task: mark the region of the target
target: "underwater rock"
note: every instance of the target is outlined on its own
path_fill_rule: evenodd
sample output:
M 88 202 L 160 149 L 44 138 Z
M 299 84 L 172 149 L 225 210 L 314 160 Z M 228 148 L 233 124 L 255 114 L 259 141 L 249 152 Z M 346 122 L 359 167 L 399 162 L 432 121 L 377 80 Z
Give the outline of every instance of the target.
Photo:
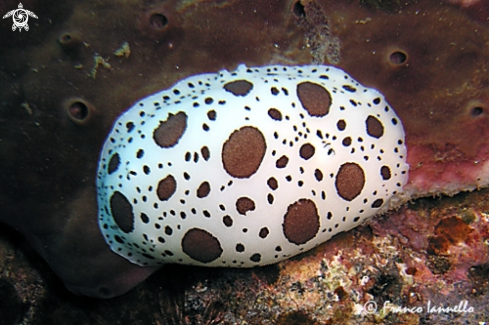
M 10 33 L 11 23 L 5 20 L 0 23 L 3 48 L 0 53 L 0 92 L 2 100 L 0 115 L 0 169 L 0 220 L 20 231 L 60 277 L 69 289 L 78 294 L 109 298 L 127 292 L 157 269 L 137 266 L 111 252 L 98 229 L 95 178 L 98 159 L 104 140 L 117 117 L 137 100 L 162 89 L 188 76 L 225 69 L 233 70 L 241 63 L 251 66 L 270 65 L 335 64 L 363 84 L 381 91 L 399 116 L 405 128 L 410 173 L 404 199 L 436 194 L 450 194 L 486 186 L 489 181 L 487 164 L 489 95 L 487 69 L 489 31 L 487 26 L 472 19 L 454 5 L 426 0 L 403 4 L 401 10 L 391 11 L 360 5 L 355 1 L 326 0 L 182 2 L 169 0 L 164 2 L 150 1 L 142 3 L 122 2 L 52 2 L 45 6 L 36 1 L 28 3 L 39 18 L 26 33 Z M 435 257 L 433 270 L 444 272 L 451 268 Z M 125 44 L 124 56 L 118 55 Z
M 304 254 L 271 266 L 249 269 L 231 269 L 170 265 L 157 272 L 136 288 L 124 295 L 111 299 L 91 299 L 70 294 L 42 260 L 24 252 L 21 235 L 2 236 L 0 256 L 1 273 L 0 280 L 4 299 L 11 301 L 8 318 L 23 324 L 45 324 L 56 325 L 77 323 L 114 324 L 271 324 L 388 324 L 477 324 L 488 316 L 489 281 L 487 277 L 489 262 L 487 239 L 489 235 L 489 225 L 486 213 L 489 209 L 489 189 L 442 199 L 420 199 L 397 212 L 373 218 L 368 224 L 334 237 L 326 244 Z M 474 312 L 427 312 L 428 300 L 432 306 L 456 307 L 463 301 Z M 442 238 L 450 242 L 443 251 L 429 250 L 432 243 Z M 465 230 L 461 235 L 445 232 L 450 222 Z M 395 312 L 402 307 L 418 310 L 417 312 Z M 377 304 L 377 311 L 364 308 Z

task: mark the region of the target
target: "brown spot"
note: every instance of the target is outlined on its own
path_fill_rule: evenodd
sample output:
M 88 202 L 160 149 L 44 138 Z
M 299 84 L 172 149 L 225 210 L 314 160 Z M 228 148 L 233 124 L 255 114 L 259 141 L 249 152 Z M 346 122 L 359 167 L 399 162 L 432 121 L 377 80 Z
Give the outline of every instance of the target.
M 315 237 L 319 229 L 319 217 L 316 205 L 312 200 L 306 199 L 301 199 L 288 206 L 287 211 L 284 217 L 283 228 L 283 232 L 288 241 L 297 245 L 304 244 Z
M 337 126 L 338 130 L 342 131 L 345 130 L 346 126 L 346 122 L 344 120 L 340 120 L 337 122 Z
M 263 135 L 257 128 L 246 126 L 238 130 L 233 132 L 223 145 L 222 154 L 222 160 L 224 168 L 229 175 L 238 178 L 246 178 L 256 173 L 263 159 L 266 148 L 266 143 Z
M 205 161 L 208 161 L 210 157 L 210 152 L 207 146 L 205 146 L 201 148 L 201 153 Z
M 230 227 L 233 225 L 233 221 L 231 217 L 227 215 L 223 217 L 223 222 L 225 226 Z
M 365 183 L 365 174 L 362 168 L 358 164 L 354 163 L 344 163 L 340 168 L 336 176 L 335 184 L 337 191 L 338 195 L 344 199 L 344 200 L 351 201 L 359 195 L 363 188 Z
M 169 175 L 163 179 L 158 183 L 157 190 L 157 194 L 158 198 L 162 201 L 166 201 L 167 200 L 173 195 L 176 190 L 176 183 L 175 178 L 171 175 Z
M 381 175 L 383 180 L 389 180 L 391 177 L 391 171 L 389 167 L 387 166 L 382 166 L 380 172 Z
M 118 153 L 115 153 L 111 158 L 108 165 L 108 174 L 111 174 L 117 170 L 120 164 L 120 157 Z
M 205 230 L 197 228 L 192 228 L 187 231 L 183 237 L 181 243 L 183 252 L 193 259 L 200 262 L 204 263 L 208 263 L 213 261 L 220 257 L 223 251 L 220 243 L 218 239 L 211 234 Z
M 287 165 L 289 160 L 287 156 L 283 155 L 285 156 L 280 157 L 276 162 L 276 167 L 279 168 L 285 168 Z
M 342 142 L 342 144 L 346 147 L 350 146 L 352 142 L 352 141 L 351 137 L 345 137 Z
M 322 181 L 323 177 L 323 173 L 320 171 L 322 170 L 316 169 L 314 173 L 314 175 L 316 179 L 318 182 Z
M 206 181 L 202 183 L 201 183 L 198 189 L 197 190 L 197 197 L 202 198 L 207 197 L 207 196 L 210 192 L 210 184 Z
M 255 205 L 254 201 L 247 197 L 240 197 L 236 202 L 236 206 L 238 213 L 240 213 L 242 215 L 246 215 L 246 212 L 255 210 Z
M 366 123 L 367 133 L 372 137 L 376 138 L 380 138 L 383 134 L 384 132 L 384 128 L 381 122 L 375 117 L 371 115 L 367 118 Z
M 170 113 L 166 121 L 160 122 L 159 126 L 154 130 L 153 137 L 154 140 L 157 145 L 163 148 L 168 148 L 172 147 L 176 145 L 186 129 L 187 125 L 187 115 L 183 112 L 179 112 L 175 115 Z
M 381 207 L 383 203 L 383 199 L 378 199 L 374 201 L 371 206 L 373 208 L 377 208 Z
M 276 190 L 278 188 L 278 184 L 277 180 L 274 177 L 270 177 L 267 182 L 267 184 L 272 190 Z
M 309 143 L 305 143 L 307 144 L 302 145 L 300 149 L 300 157 L 306 160 L 310 159 L 314 154 L 315 152 L 315 147 Z
M 282 116 L 281 112 L 277 109 L 273 108 L 271 108 L 268 110 L 268 114 L 273 120 L 280 121 L 282 120 Z
M 327 115 L 329 111 L 331 104 L 331 96 L 329 92 L 321 85 L 309 82 L 302 82 L 297 87 L 297 95 L 303 107 L 308 113 L 311 116 L 317 117 L 321 117 Z
M 113 193 L 110 199 L 110 209 L 112 213 L 113 218 L 116 223 L 121 230 L 126 233 L 133 231 L 134 227 L 134 219 L 133 208 L 131 204 L 125 196 L 121 192 L 117 191 Z
M 209 120 L 213 121 L 216 120 L 216 112 L 213 110 L 209 110 L 211 111 L 208 111 L 207 115 L 209 119 Z
M 230 92 L 236 96 L 244 96 L 248 94 L 253 88 L 253 84 L 246 80 L 238 80 L 231 82 L 227 83 L 224 85 L 224 89 L 229 92 Z
M 259 236 L 261 238 L 265 238 L 267 237 L 269 233 L 269 229 L 266 227 L 264 227 L 260 229 Z

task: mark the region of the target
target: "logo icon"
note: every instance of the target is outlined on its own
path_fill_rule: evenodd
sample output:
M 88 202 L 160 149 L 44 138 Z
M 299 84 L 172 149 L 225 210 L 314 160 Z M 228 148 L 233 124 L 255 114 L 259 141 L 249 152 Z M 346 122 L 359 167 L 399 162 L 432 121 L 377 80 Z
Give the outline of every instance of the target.
M 19 2 L 18 8 L 9 12 L 3 16 L 3 19 L 7 18 L 11 16 L 13 17 L 13 20 L 12 31 L 16 31 L 17 27 L 20 33 L 23 27 L 27 32 L 29 29 L 29 27 L 27 23 L 28 21 L 28 17 L 30 16 L 37 19 L 38 17 L 32 12 L 28 10 L 23 9 L 23 5 Z

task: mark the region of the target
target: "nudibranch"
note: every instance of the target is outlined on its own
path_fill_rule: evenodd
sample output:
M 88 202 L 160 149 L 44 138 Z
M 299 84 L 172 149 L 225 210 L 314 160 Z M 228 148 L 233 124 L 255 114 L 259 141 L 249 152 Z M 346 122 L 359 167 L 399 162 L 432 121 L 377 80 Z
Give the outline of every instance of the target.
M 326 241 L 336 234 L 359 225 L 365 218 L 386 211 L 401 195 L 408 176 L 404 131 L 400 119 L 378 91 L 364 87 L 339 68 L 324 65 L 247 67 L 241 64 L 234 72 L 222 71 L 216 74 L 200 74 L 183 79 L 170 88 L 154 94 L 139 101 L 117 119 L 102 149 L 97 176 L 98 215 L 100 228 L 107 243 L 114 252 L 141 266 L 175 263 L 206 266 L 250 267 L 275 263 L 308 250 Z

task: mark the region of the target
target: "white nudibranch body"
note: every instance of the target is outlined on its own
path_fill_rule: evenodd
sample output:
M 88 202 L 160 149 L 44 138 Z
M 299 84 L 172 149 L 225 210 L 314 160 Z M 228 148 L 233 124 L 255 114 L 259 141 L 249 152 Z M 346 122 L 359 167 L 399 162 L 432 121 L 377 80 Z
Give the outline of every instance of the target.
M 379 92 L 361 85 L 342 70 L 329 66 L 269 66 L 251 69 L 241 64 L 236 71 L 192 76 L 180 81 L 170 88 L 142 99 L 118 118 L 102 149 L 97 176 L 99 224 L 106 241 L 114 252 L 139 265 L 156 265 L 168 263 L 232 267 L 250 267 L 278 262 L 310 249 L 326 241 L 336 234 L 359 225 L 365 218 L 388 210 L 391 199 L 400 195 L 408 177 L 404 131 L 400 120 Z

